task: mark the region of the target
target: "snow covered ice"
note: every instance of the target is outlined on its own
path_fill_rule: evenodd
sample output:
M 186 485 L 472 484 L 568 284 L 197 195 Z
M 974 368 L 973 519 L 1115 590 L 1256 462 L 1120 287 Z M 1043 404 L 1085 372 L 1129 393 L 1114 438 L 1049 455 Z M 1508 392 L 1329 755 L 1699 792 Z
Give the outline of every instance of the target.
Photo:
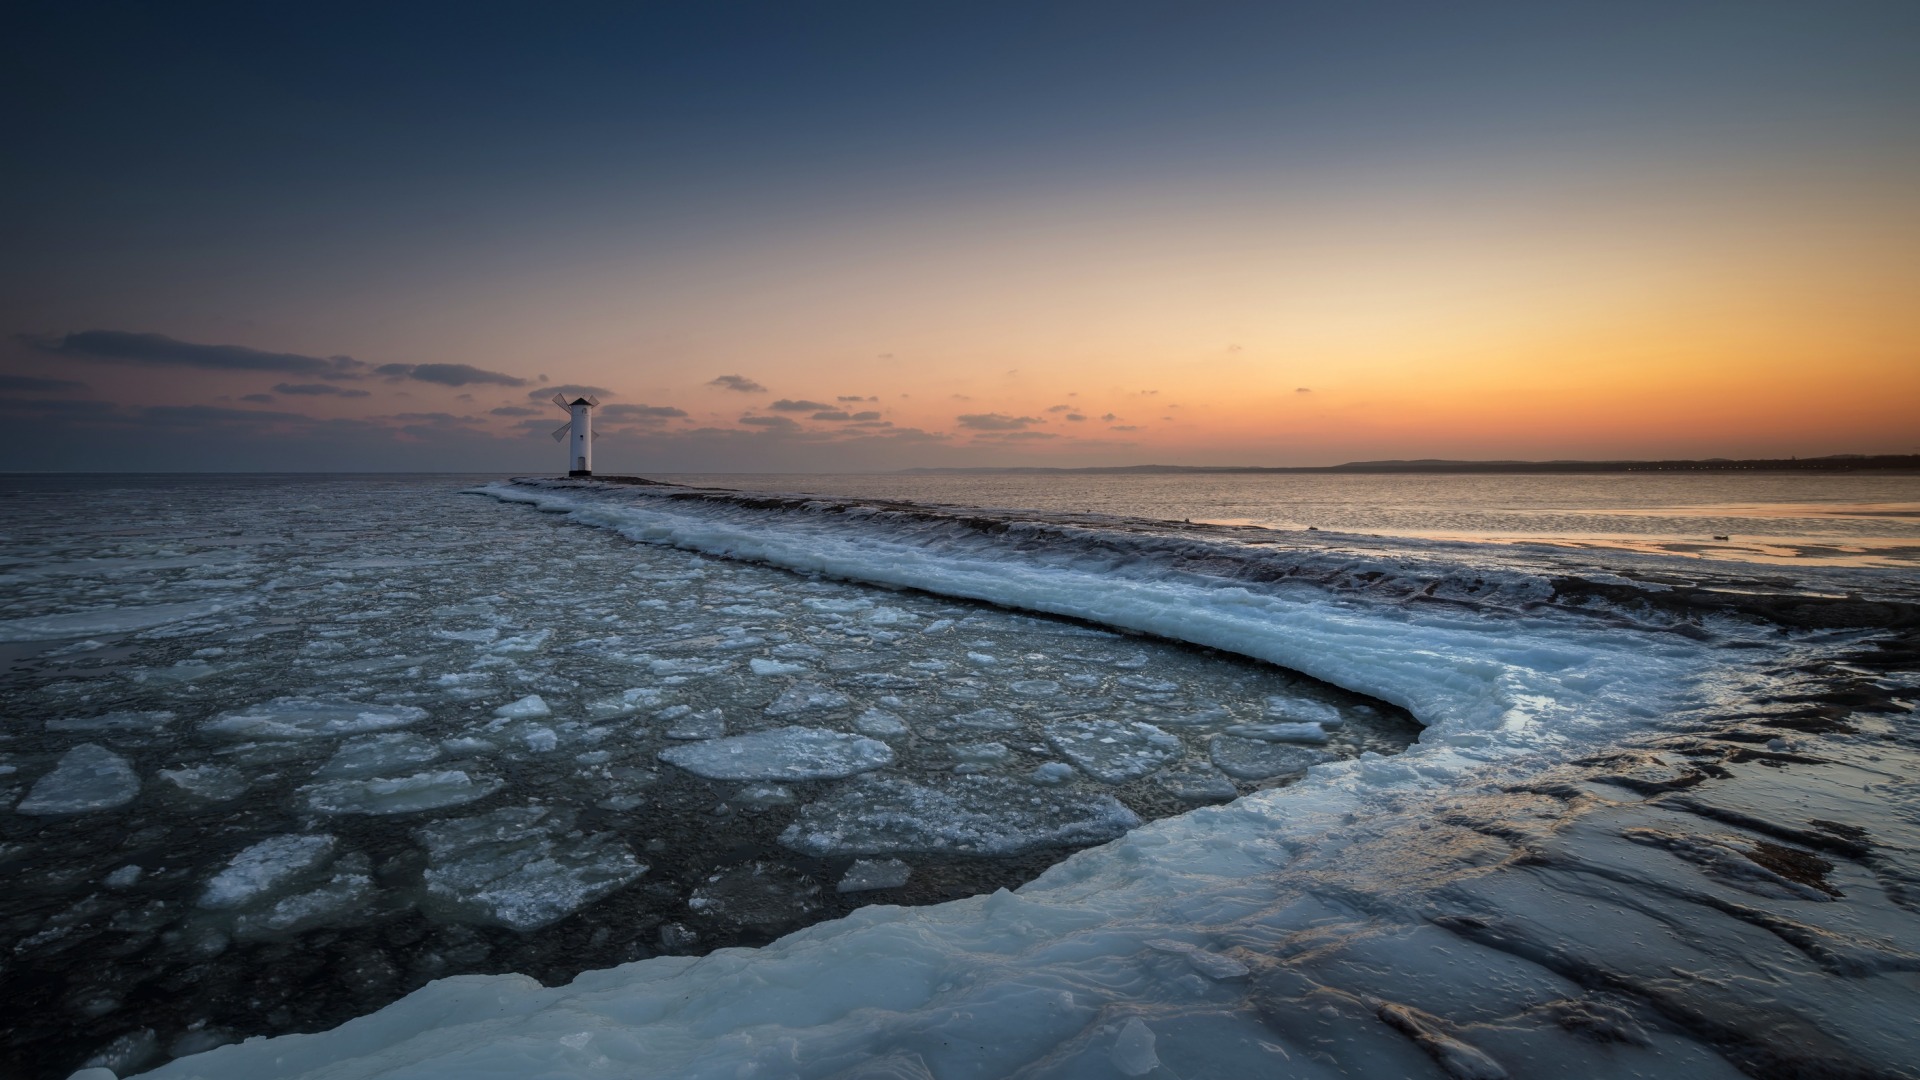
M 294 509 L 274 559 L 234 559 L 217 572 L 288 602 L 196 612 L 81 652 L 34 654 L 7 693 L 22 726 L 3 749 L 15 800 L 80 742 L 107 746 L 143 777 L 214 765 L 245 776 L 245 794 L 213 804 L 174 782 L 146 784 L 121 808 L 63 817 L 9 816 L 4 849 L 30 902 L 11 911 L 13 974 L 49 1004 L 24 1018 L 14 1045 L 47 1076 L 99 1056 L 164 1077 L 628 1076 L 1595 1075 L 1903 1075 L 1910 1070 L 1920 836 L 1911 678 L 1844 622 L 1767 621 L 1753 596 L 1812 593 L 1806 582 L 1747 577 L 1712 596 L 1675 581 L 1698 567 L 1623 557 L 1604 586 L 1583 585 L 1568 558 L 1475 548 L 1001 515 L 992 531 L 940 513 L 562 482 L 493 489 L 541 509 L 413 498 L 400 518 L 348 487 L 288 499 L 364 532 L 302 531 Z M 237 909 L 209 911 L 191 903 L 240 851 L 273 836 L 337 836 L 334 853 Z M 316 812 L 315 790 L 455 772 L 500 786 L 469 804 L 390 814 Z M 117 604 L 166 605 L 191 563 L 61 588 L 13 581 L 24 620 Z M 887 763 L 833 777 L 717 779 L 673 762 L 741 758 L 808 769 L 854 740 L 887 748 Z M 248 732 L 205 727 L 218 717 L 265 717 L 294 700 L 426 713 L 380 728 L 283 718 Z M 45 719 L 174 710 L 170 726 L 67 733 Z M 228 649 L 197 683 L 131 679 L 208 646 Z M 900 886 L 842 892 L 837 885 L 890 862 L 907 870 Z M 263 1034 L 314 1031 L 210 1049 L 185 1033 Z M 124 889 L 96 884 L 128 863 L 148 869 Z M 329 764 L 382 759 L 394 765 L 322 777 Z M 192 518 L 201 536 L 223 519 L 216 499 Z M 497 711 L 537 694 L 550 716 Z M 236 500 L 233 537 L 260 535 Z M 1620 585 L 1655 575 L 1668 594 Z M 205 1052 L 161 1066 L 175 1044 Z M 713 745 L 761 734 L 738 755 Z

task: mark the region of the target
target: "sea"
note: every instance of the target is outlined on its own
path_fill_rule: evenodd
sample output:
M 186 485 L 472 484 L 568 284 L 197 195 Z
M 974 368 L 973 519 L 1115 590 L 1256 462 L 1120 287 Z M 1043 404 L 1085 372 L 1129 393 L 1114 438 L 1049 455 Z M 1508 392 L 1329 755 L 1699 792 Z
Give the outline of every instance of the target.
M 659 475 L 643 480 L 434 475 L 0 476 L 0 874 L 0 972 L 10 1003 L 0 1074 L 39 1077 L 548 1076 L 1034 1077 L 1127 1076 L 1915 1075 L 1909 1017 L 1920 1012 L 1920 676 L 1920 476 L 1735 473 L 1553 475 L 1095 474 Z

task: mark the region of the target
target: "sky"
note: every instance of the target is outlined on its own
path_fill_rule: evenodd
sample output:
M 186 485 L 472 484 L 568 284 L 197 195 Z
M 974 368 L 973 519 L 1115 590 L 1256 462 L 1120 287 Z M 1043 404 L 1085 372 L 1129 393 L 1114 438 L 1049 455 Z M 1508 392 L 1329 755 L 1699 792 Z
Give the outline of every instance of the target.
M 554 392 L 597 395 L 600 472 L 875 471 L 932 466 L 1180 464 L 1309 465 L 1393 458 L 1521 459 L 1727 457 L 1920 452 L 1920 3 L 1899 2 L 1151 3 L 938 2 L 197 5 L 15 1 L 0 14 L 0 471 L 547 471 L 565 466 Z

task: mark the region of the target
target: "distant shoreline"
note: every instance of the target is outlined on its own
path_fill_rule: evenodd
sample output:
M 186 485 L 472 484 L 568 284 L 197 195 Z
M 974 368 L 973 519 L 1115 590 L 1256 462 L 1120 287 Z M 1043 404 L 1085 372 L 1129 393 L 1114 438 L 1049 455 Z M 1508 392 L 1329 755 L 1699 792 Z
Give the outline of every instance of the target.
M 1530 474 L 1765 471 L 1779 472 L 1855 473 L 1859 472 L 1920 473 L 1920 454 L 1902 455 L 1838 455 L 1815 458 L 1762 459 L 1700 459 L 1613 461 L 1472 461 L 1430 459 L 1353 462 L 1331 466 L 1306 467 L 1137 465 L 1097 467 L 948 467 L 902 469 L 895 475 L 1030 474 Z

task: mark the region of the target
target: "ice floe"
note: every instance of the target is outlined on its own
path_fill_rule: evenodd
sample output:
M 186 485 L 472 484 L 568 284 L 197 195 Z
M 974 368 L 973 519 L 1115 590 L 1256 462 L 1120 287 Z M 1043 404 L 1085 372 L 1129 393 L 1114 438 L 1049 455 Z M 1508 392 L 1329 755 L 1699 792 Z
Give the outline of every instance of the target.
M 891 764 L 895 752 L 886 743 L 870 738 L 821 729 L 791 726 L 767 731 L 707 740 L 661 751 L 660 759 L 706 778 L 733 780 L 813 780 L 845 777 Z
M 133 800 L 140 791 L 140 780 L 127 759 L 97 744 L 83 743 L 66 752 L 51 771 L 40 778 L 15 808 L 18 813 L 39 816 L 91 813 L 117 808 Z

